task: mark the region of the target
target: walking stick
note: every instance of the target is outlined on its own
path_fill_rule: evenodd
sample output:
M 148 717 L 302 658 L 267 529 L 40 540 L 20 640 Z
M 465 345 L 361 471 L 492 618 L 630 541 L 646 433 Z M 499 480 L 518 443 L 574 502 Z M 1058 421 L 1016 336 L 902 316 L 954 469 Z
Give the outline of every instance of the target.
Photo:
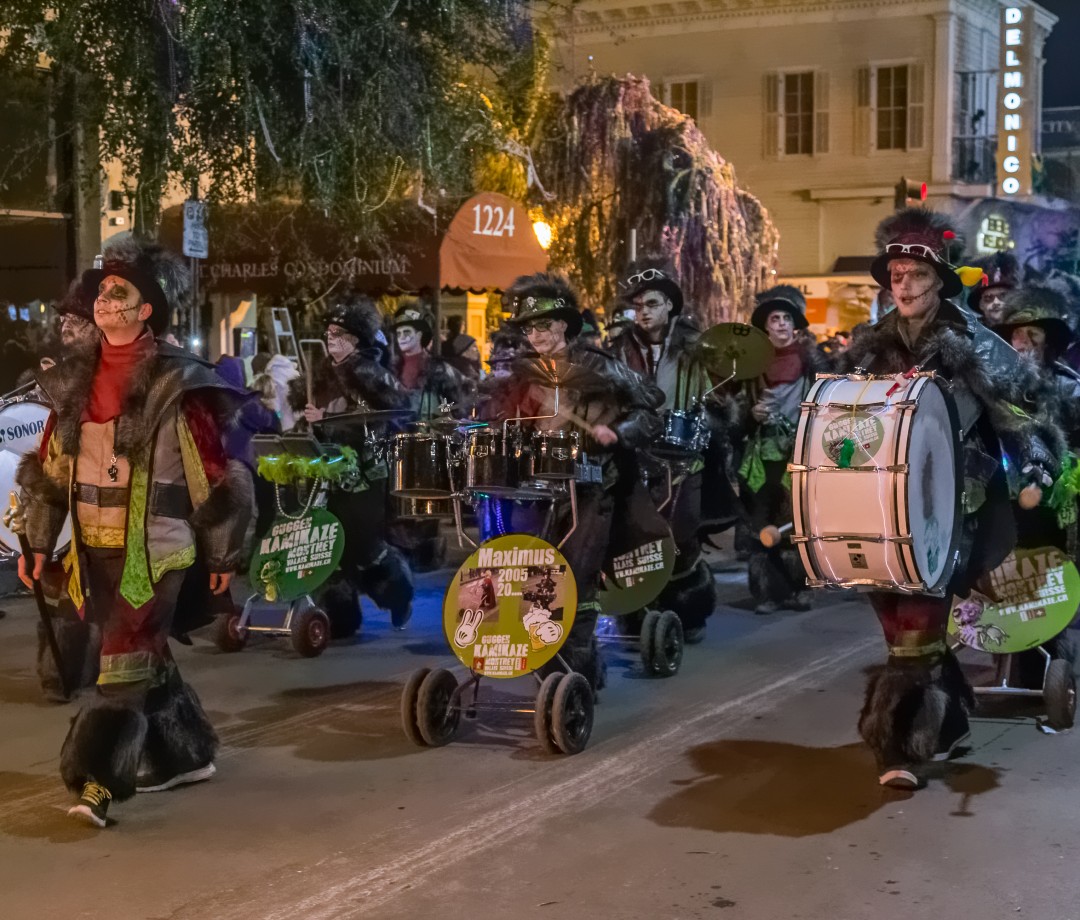
M 18 537 L 21 550 L 27 570 L 31 578 L 34 596 L 50 650 L 57 666 L 61 690 L 65 698 L 71 696 L 61 653 L 40 580 L 33 578 L 34 556 L 25 533 L 25 519 L 18 495 L 13 490 L 10 494 L 10 508 L 4 515 L 4 522 Z

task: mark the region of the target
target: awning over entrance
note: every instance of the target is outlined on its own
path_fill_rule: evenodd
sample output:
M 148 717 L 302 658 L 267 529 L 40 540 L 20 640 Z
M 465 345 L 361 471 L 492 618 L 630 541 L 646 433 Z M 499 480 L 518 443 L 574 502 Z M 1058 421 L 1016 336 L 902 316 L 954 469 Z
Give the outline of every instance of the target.
M 64 294 L 67 283 L 67 255 L 68 251 L 67 222 L 65 218 L 21 217 L 0 215 L 0 301 L 4 304 L 21 304 L 40 299 L 59 298 Z
M 547 255 L 538 241 L 526 208 L 508 197 L 493 193 L 482 193 L 467 201 L 458 211 L 451 223 L 440 247 L 440 280 L 442 288 L 470 290 L 476 292 L 492 289 L 504 290 L 519 276 L 544 271 L 548 263 Z

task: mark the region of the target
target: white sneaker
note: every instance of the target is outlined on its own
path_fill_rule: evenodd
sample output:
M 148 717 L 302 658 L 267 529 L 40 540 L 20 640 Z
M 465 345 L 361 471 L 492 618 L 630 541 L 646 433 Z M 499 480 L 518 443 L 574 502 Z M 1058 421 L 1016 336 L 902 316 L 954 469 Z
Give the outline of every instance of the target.
M 136 788 L 136 793 L 149 793 L 166 791 L 180 785 L 201 782 L 212 778 L 216 773 L 216 768 L 213 762 L 190 772 L 176 774 L 166 779 L 151 775 L 139 778 Z
M 894 789 L 911 791 L 920 788 L 920 782 L 917 776 L 909 770 L 901 768 L 894 768 L 886 771 L 879 776 L 879 784 L 883 786 L 887 786 Z

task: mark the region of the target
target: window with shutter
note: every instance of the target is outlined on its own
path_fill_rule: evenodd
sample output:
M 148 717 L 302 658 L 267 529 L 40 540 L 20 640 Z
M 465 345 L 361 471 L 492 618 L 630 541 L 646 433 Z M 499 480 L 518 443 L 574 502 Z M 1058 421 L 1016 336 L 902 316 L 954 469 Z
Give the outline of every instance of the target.
M 830 141 L 829 132 L 829 74 L 822 72 L 817 72 L 813 75 L 814 81 L 814 154 L 828 154 Z
M 763 153 L 766 158 L 777 158 L 780 154 L 780 129 L 781 125 L 780 102 L 779 98 L 781 79 L 780 75 L 776 73 L 765 74 L 763 90 L 764 97 L 763 104 L 764 119 L 763 124 Z
M 874 141 L 875 133 L 873 100 L 873 72 L 871 67 L 861 67 L 856 72 L 856 97 L 854 136 L 855 140 L 855 150 L 857 154 L 868 155 L 874 148 Z
M 907 131 L 906 150 L 919 150 L 925 146 L 925 67 L 921 64 L 912 64 L 908 66 Z

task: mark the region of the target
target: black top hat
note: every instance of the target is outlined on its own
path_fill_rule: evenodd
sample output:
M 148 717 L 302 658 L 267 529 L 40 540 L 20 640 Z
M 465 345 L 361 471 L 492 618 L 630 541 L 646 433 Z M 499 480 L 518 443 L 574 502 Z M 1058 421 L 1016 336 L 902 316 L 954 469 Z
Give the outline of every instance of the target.
M 580 333 L 583 323 L 576 296 L 565 277 L 550 273 L 538 273 L 533 275 L 519 277 L 505 293 L 504 298 L 512 308 L 514 315 L 507 323 L 517 326 L 539 319 L 558 319 L 567 322 L 566 338 L 574 338 Z
M 684 305 L 684 297 L 675 272 L 667 261 L 661 257 L 649 256 L 636 261 L 625 270 L 619 282 L 620 296 L 623 301 L 630 302 L 643 293 L 650 290 L 660 291 L 671 300 L 672 305 L 671 316 L 680 315 Z
M 969 305 L 975 310 L 981 313 L 981 301 L 987 291 L 994 288 L 1012 290 L 1018 287 L 1022 281 L 1022 268 L 1016 257 L 1012 253 L 1000 252 L 985 258 L 971 261 L 970 266 L 983 269 L 984 275 L 983 281 L 969 292 L 968 299 Z
M 948 249 L 957 236 L 945 217 L 925 208 L 907 208 L 881 222 L 877 231 L 877 239 L 881 252 L 871 265 L 870 273 L 882 288 L 891 288 L 889 262 L 898 259 L 910 259 L 922 262 L 932 267 L 942 281 L 941 297 L 948 298 L 963 292 L 963 284 L 948 260 Z
M 71 315 L 76 316 L 92 324 L 94 323 L 94 302 L 96 298 L 97 290 L 88 288 L 80 278 L 72 281 L 63 299 L 54 305 L 54 309 L 59 316 Z
M 395 331 L 399 328 L 407 326 L 414 328 L 421 333 L 421 344 L 425 349 L 431 342 L 433 338 L 433 320 L 429 313 L 421 308 L 418 304 L 412 303 L 401 306 L 394 314 L 392 326 Z
M 358 347 L 362 349 L 373 348 L 378 342 L 378 336 L 381 326 L 379 311 L 372 301 L 364 296 L 336 304 L 325 317 L 325 326 L 336 325 L 358 339 Z
M 104 277 L 115 276 L 125 279 L 136 287 L 144 303 L 149 303 L 153 309 L 148 324 L 156 337 L 162 335 L 168 327 L 173 310 L 184 306 L 190 291 L 191 280 L 189 271 L 180 258 L 157 243 L 126 235 L 106 242 L 103 267 L 91 269 L 83 273 L 81 284 L 86 291 L 96 294 Z
M 806 315 L 806 300 L 801 291 L 790 285 L 777 285 L 758 294 L 756 298 L 757 305 L 751 317 L 751 324 L 765 332 L 768 316 L 777 311 L 786 311 L 791 315 L 795 329 L 806 329 L 809 325 Z
M 1028 285 L 1008 292 L 1004 298 L 1004 311 L 1002 321 L 994 330 L 1008 341 L 1015 329 L 1025 326 L 1037 326 L 1045 331 L 1053 360 L 1060 356 L 1074 339 L 1066 319 L 1068 312 L 1067 300 L 1057 291 L 1043 286 Z

